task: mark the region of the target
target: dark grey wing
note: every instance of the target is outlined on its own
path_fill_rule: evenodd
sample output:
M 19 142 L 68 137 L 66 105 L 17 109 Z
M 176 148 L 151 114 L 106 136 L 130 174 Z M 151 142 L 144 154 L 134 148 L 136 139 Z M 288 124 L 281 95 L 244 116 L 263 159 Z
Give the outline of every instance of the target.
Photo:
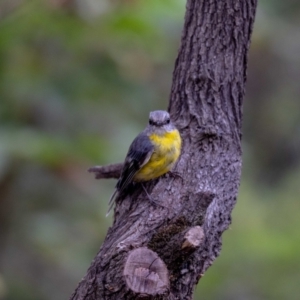
M 126 157 L 121 175 L 116 187 L 120 193 L 125 189 L 132 180 L 134 176 L 140 168 L 148 162 L 153 152 L 154 147 L 149 138 L 143 131 L 135 138 L 131 145 L 129 149 Z
M 109 207 L 108 211 L 106 215 L 107 216 L 111 210 L 113 206 L 114 201 L 117 196 L 118 195 L 123 192 L 126 187 L 132 182 L 134 176 L 140 168 L 148 162 L 153 152 L 154 147 L 149 138 L 143 131 L 134 139 L 128 151 L 121 174 L 116 186 L 116 189 L 110 199 L 109 203 Z

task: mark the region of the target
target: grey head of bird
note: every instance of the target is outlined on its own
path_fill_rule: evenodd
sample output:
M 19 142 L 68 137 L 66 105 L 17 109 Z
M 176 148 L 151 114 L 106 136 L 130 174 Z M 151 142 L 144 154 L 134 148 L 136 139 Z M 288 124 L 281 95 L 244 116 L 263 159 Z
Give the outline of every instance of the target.
M 170 116 L 168 112 L 166 111 L 161 110 L 158 110 L 150 112 L 149 117 L 149 124 L 147 128 L 151 131 L 153 132 L 154 131 L 158 134 L 162 134 L 167 131 L 172 131 L 175 129 L 176 129 L 174 125 L 170 119 Z

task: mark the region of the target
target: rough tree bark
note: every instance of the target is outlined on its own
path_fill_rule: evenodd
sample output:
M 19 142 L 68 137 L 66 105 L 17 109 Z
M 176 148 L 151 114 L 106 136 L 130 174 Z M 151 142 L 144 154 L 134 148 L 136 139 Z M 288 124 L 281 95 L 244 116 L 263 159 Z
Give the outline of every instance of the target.
M 241 137 L 242 103 L 245 88 L 247 57 L 257 0 L 188 0 L 181 45 L 175 67 L 169 106 L 171 116 L 181 133 L 183 140 L 182 154 L 175 170 L 180 176 L 167 175 L 153 182 L 146 182 L 145 186 L 153 198 L 161 202 L 166 208 L 152 205 L 140 186 L 136 185 L 118 201 L 113 225 L 108 231 L 105 241 L 84 277 L 70 299 L 192 299 L 194 287 L 207 269 L 219 254 L 221 246 L 221 235 L 228 227 L 231 221 L 231 213 L 236 201 L 241 172 Z M 122 164 L 118 164 L 105 167 L 96 167 L 91 170 L 100 178 L 119 176 Z

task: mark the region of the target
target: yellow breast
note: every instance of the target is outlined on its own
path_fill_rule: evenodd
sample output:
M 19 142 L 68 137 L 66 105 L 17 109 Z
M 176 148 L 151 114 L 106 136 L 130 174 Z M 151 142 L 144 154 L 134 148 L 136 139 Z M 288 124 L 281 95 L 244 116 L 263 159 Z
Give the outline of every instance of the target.
M 181 151 L 181 138 L 178 130 L 172 130 L 174 131 L 164 133 L 163 135 L 151 134 L 149 137 L 154 146 L 154 151 L 151 157 L 147 163 L 137 172 L 134 178 L 134 181 L 147 181 L 161 176 L 169 171 L 173 166 L 178 159 Z

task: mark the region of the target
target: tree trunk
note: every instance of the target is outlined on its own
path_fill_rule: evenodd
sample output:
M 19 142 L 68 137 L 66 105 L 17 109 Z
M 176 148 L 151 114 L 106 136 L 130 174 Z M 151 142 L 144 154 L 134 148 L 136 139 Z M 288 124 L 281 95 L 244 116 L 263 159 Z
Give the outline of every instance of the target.
M 248 51 L 257 0 L 188 0 L 181 45 L 175 67 L 169 106 L 171 116 L 180 132 L 183 140 L 182 153 L 174 173 L 144 184 L 153 199 L 160 202 L 165 207 L 155 206 L 149 201 L 142 188 L 137 184 L 119 200 L 115 209 L 115 219 L 98 254 L 70 299 L 192 299 L 193 291 L 198 281 L 219 254 L 221 246 L 221 235 L 228 227 L 231 221 L 231 213 L 236 201 L 241 172 L 241 137 L 242 103 L 244 94 Z M 111 166 L 92 169 L 99 178 L 107 176 L 102 174 L 119 174 L 121 164 Z

